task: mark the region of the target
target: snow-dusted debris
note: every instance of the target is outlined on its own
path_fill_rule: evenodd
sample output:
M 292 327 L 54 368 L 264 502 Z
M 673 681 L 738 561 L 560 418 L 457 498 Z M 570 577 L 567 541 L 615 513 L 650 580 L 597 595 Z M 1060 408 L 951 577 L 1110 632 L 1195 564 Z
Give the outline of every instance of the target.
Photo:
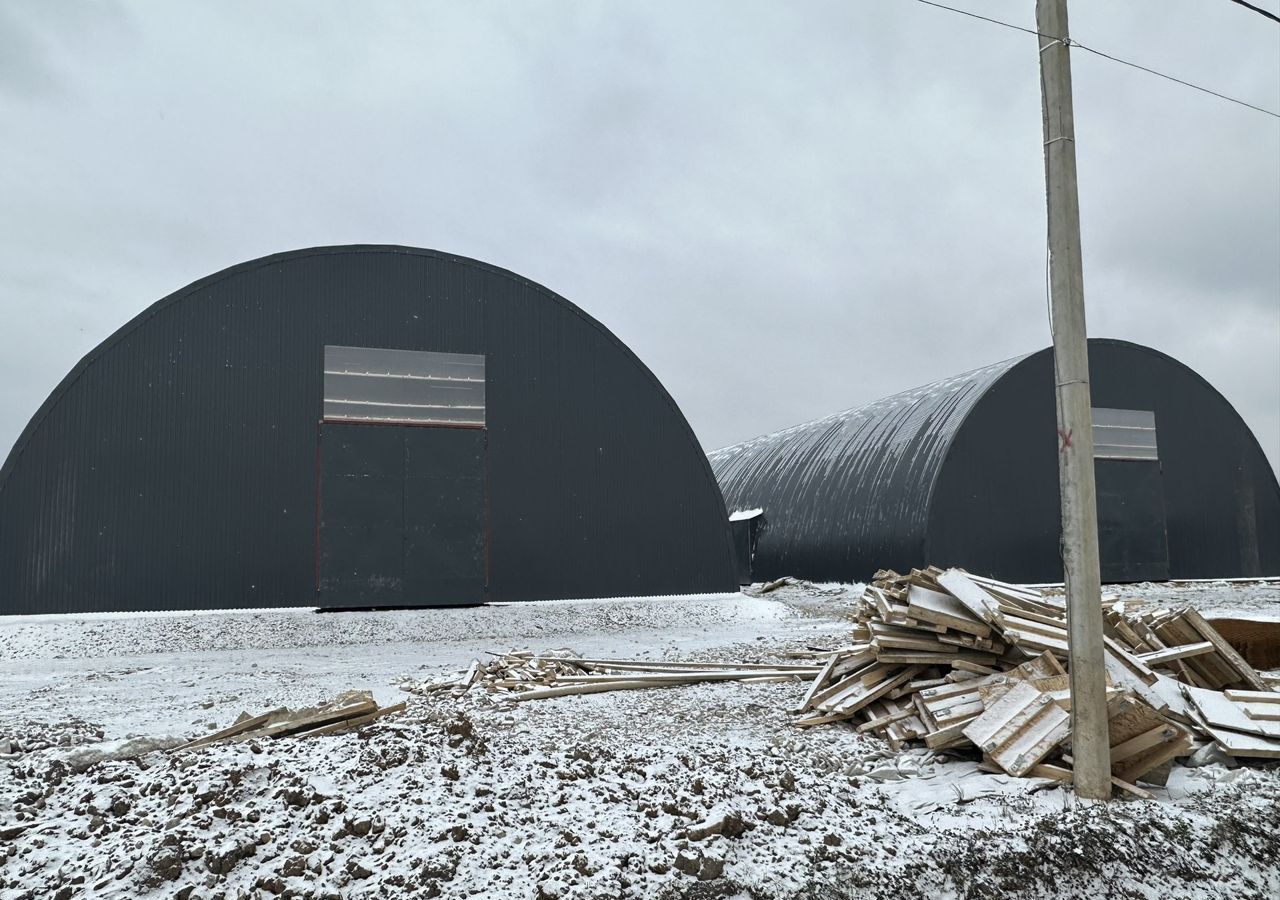
M 934 750 L 957 749 L 981 750 L 984 765 L 1017 776 L 1031 775 L 1070 782 L 1071 690 L 1064 666 L 1068 650 L 1065 606 L 1059 600 L 1023 586 L 1010 585 L 959 570 L 930 568 L 905 575 L 881 571 L 850 610 L 855 622 L 845 646 L 830 653 L 800 705 L 802 727 L 857 720 L 859 731 L 877 733 L 897 749 L 917 740 Z M 1137 780 L 1163 785 L 1173 759 L 1186 758 L 1213 742 L 1230 756 L 1248 759 L 1280 759 L 1280 694 L 1194 608 L 1135 610 L 1118 598 L 1108 598 L 1104 643 L 1113 783 L 1137 796 L 1148 796 Z
M 790 660 L 763 662 L 759 661 L 633 660 L 586 658 L 566 649 L 542 652 L 516 651 L 489 654 L 493 659 L 474 662 L 465 674 L 455 679 L 436 679 L 418 683 L 410 679 L 399 681 L 400 689 L 421 695 L 447 691 L 455 697 L 477 685 L 515 701 L 520 701 L 615 691 L 675 687 L 701 683 L 735 681 L 757 683 L 812 680 L 820 672 L 822 666 Z
M 797 731 L 790 712 L 808 688 L 804 683 L 708 684 L 510 703 L 485 690 L 409 695 L 394 688 L 401 672 L 417 682 L 458 678 L 487 647 L 518 642 L 479 634 L 404 643 L 392 617 L 381 619 L 384 643 L 338 634 L 350 620 L 316 615 L 303 629 L 322 651 L 183 650 L 137 658 L 105 622 L 96 645 L 119 647 L 110 658 L 0 664 L 0 737 L 18 742 L 35 735 L 73 737 L 0 761 L 0 900 L 48 898 L 418 897 L 581 900 L 714 898 L 994 897 L 1266 897 L 1280 895 L 1275 835 L 1280 832 L 1280 778 L 1275 769 L 1177 768 L 1156 802 L 1132 801 L 1085 809 L 1054 783 L 985 773 L 973 762 L 923 749 L 900 752 L 845 723 Z M 791 585 L 770 600 L 734 599 L 547 608 L 525 619 L 524 647 L 573 646 L 581 656 L 689 660 L 780 660 L 848 638 L 849 593 Z M 408 700 L 406 712 L 347 734 L 244 743 L 96 760 L 78 773 L 65 760 L 76 747 L 110 749 L 132 731 L 177 721 L 188 739 L 231 723 L 227 709 L 312 705 L 356 683 L 360 673 L 382 699 Z M 82 724 L 56 735 L 48 724 L 74 717 Z M 132 619 L 124 633 L 146 646 L 147 636 Z M 154 620 L 162 634 L 174 634 L 173 623 Z M 124 697 L 133 698 L 133 716 L 123 718 Z M 87 672 L 114 673 L 89 683 Z

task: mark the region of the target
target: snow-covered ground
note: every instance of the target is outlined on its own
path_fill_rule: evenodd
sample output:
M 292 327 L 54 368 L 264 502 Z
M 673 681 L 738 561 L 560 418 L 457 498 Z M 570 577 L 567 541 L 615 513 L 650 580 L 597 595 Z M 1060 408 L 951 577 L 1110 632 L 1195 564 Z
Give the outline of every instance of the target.
M 0 617 L 0 736 L 6 735 L 12 716 L 50 722 L 88 718 L 103 728 L 107 737 L 162 733 L 185 734 L 236 708 L 314 705 L 345 689 L 371 690 L 379 702 L 401 698 L 391 679 L 398 675 L 462 670 L 485 651 L 531 646 L 543 649 L 568 645 L 585 653 L 656 657 L 672 649 L 714 647 L 781 633 L 802 634 L 818 626 L 788 616 L 785 608 L 739 595 L 509 604 L 473 608 L 408 611 L 324 613 L 302 610 L 67 616 Z
M 1178 769 L 1157 802 L 1120 801 L 1101 807 L 1079 807 L 1057 786 L 982 774 L 973 763 L 917 751 L 900 754 L 842 724 L 798 732 L 787 711 L 805 691 L 801 684 L 717 684 L 582 696 L 509 705 L 475 690 L 460 698 L 409 696 L 394 686 L 404 674 L 423 680 L 462 670 L 484 650 L 569 648 L 593 656 L 767 660 L 788 649 L 836 646 L 848 628 L 841 616 L 855 589 L 797 585 L 772 594 L 563 602 L 430 611 L 322 614 L 300 611 L 0 618 L 0 754 L 12 739 L 24 750 L 0 761 L 0 900 L 87 897 L 386 897 L 569 898 L 1124 897 L 1280 897 L 1280 771 L 1275 767 Z M 228 724 L 241 711 L 313 704 L 352 688 L 371 690 L 381 703 L 409 700 L 407 712 L 354 734 L 220 746 L 182 753 L 138 752 Z M 1280 584 L 1133 587 L 1122 592 L 1144 602 L 1195 603 L 1206 613 L 1279 617 Z

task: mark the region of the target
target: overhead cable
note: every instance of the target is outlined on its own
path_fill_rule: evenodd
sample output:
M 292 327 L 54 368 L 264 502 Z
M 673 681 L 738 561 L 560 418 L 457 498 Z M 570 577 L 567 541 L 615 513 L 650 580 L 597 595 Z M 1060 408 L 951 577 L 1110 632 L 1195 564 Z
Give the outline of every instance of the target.
M 1266 10 L 1256 6 L 1243 0 L 1231 0 L 1234 2 L 1269 19 L 1280 23 L 1280 17 Z
M 920 3 L 1029 34 L 1055 41 L 1059 41 L 1068 47 L 1074 47 L 1119 64 L 1125 65 L 1215 97 L 1279 119 L 1280 113 L 1261 107 L 1127 60 L 1097 50 L 1065 36 L 1046 35 L 1034 30 L 971 12 L 928 0 L 916 0 Z

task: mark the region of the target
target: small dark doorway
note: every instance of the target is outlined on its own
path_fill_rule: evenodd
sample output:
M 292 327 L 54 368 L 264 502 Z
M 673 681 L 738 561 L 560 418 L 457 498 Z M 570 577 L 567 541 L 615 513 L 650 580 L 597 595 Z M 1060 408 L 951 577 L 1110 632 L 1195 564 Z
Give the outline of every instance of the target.
M 766 526 L 765 518 L 761 509 L 734 511 L 729 517 L 733 542 L 739 585 L 745 586 L 753 583 L 753 562 L 759 539 Z
M 326 347 L 324 417 L 320 430 L 317 559 L 318 602 L 324 608 L 469 605 L 484 602 L 487 583 L 486 444 L 483 358 L 455 354 Z
M 1107 583 L 1117 583 L 1166 580 L 1170 577 L 1165 499 L 1157 442 L 1154 412 L 1145 411 L 1105 409 L 1095 408 L 1093 412 L 1099 549 L 1102 580 Z

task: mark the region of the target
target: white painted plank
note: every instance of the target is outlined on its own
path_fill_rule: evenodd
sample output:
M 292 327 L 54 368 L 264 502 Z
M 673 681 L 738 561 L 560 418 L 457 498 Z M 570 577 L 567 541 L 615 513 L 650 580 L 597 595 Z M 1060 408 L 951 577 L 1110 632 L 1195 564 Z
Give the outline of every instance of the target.
M 1252 719 L 1247 716 L 1243 708 L 1227 698 L 1222 692 L 1208 690 L 1187 685 L 1182 685 L 1182 690 L 1210 725 L 1265 737 L 1275 740 L 1280 740 L 1280 722 L 1271 722 Z

